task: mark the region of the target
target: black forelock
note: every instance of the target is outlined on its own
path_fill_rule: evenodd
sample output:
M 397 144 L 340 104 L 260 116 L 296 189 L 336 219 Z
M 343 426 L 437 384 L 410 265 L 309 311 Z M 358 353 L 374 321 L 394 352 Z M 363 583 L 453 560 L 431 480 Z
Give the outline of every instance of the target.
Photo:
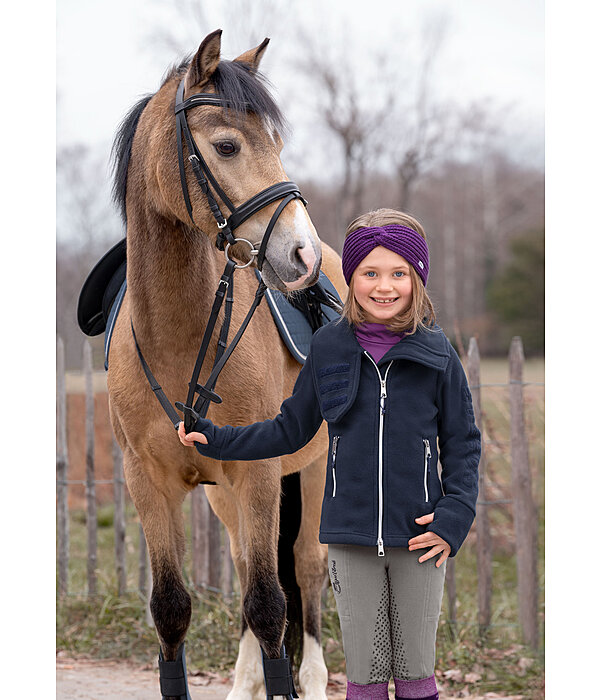
M 222 96 L 230 109 L 241 114 L 252 112 L 261 118 L 267 118 L 279 132 L 284 133 L 287 129 L 286 120 L 269 91 L 269 82 L 263 75 L 246 64 L 241 62 L 221 60 L 210 81 L 216 93 Z M 126 223 L 126 185 L 133 140 L 141 114 L 154 94 L 148 94 L 140 99 L 125 116 L 117 131 L 111 153 L 113 168 L 113 183 L 112 192 L 113 198 L 120 211 L 122 219 Z M 189 65 L 191 58 L 187 57 L 178 65 L 171 67 L 162 79 L 161 88 L 170 80 L 178 76 L 183 77 Z
M 222 60 L 211 77 L 211 81 L 216 93 L 222 95 L 235 111 L 243 113 L 247 111 L 253 112 L 260 117 L 269 119 L 277 130 L 284 132 L 287 127 L 285 119 L 278 106 L 270 93 L 270 84 L 264 75 L 257 71 L 252 70 L 248 65 L 240 62 Z

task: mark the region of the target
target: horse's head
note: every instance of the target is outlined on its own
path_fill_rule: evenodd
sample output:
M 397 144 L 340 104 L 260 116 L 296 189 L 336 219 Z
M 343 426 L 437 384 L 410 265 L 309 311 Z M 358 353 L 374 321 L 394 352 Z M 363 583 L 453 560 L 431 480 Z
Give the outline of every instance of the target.
M 208 186 L 226 220 L 229 215 L 230 203 L 236 208 L 273 185 L 288 180 L 279 157 L 283 144 L 281 133 L 284 119 L 256 70 L 268 43 L 268 38 L 259 46 L 244 53 L 233 61 L 220 60 L 221 30 L 206 37 L 193 58 L 168 78 L 143 113 L 139 125 L 149 140 L 146 172 L 155 173 L 151 195 L 153 203 L 160 208 L 163 216 L 176 219 L 186 228 L 200 234 L 199 229 L 216 242 L 218 226 L 206 195 L 199 184 L 189 159 L 190 145 L 180 130 L 180 149 L 185 175 L 182 179 L 178 161 L 177 135 L 175 111 L 176 92 L 183 79 L 183 99 L 187 101 L 195 95 L 216 94 L 221 99 L 215 104 L 192 104 L 184 110 L 189 132 L 217 186 L 208 177 Z M 284 292 L 312 285 L 318 277 L 321 260 L 321 243 L 301 198 L 294 198 L 281 211 L 266 246 L 262 275 L 266 285 Z M 232 235 L 251 242 L 257 250 L 272 216 L 281 203 L 279 199 L 258 210 L 237 226 Z M 230 256 L 238 261 L 249 262 L 251 254 L 249 245 L 241 242 L 231 247 Z M 186 207 L 184 190 L 187 186 L 189 201 Z

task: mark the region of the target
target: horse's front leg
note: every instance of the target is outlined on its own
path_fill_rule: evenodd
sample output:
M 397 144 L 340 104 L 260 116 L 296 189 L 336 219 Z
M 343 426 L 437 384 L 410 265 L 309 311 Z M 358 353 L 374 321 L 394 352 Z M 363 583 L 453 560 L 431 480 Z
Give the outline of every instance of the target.
M 233 485 L 240 509 L 240 532 L 245 563 L 245 589 L 243 593 L 242 609 L 244 618 L 268 658 L 279 658 L 283 638 L 286 615 L 286 600 L 278 579 L 277 564 L 277 547 L 279 527 L 280 481 L 281 468 L 279 458 L 246 464 L 237 468 L 238 482 Z
M 302 504 L 302 515 L 299 533 L 294 546 L 294 556 L 297 581 L 301 592 L 304 635 L 302 660 L 299 671 L 299 680 L 305 700 L 326 700 L 326 688 L 328 680 L 328 674 L 321 645 L 321 593 L 327 574 L 327 546 L 319 543 L 318 536 L 322 496 L 324 489 L 326 456 L 322 456 L 314 461 L 300 472 L 300 484 Z
M 264 672 L 264 687 L 268 698 L 282 696 L 290 700 L 295 695 L 289 658 L 281 658 L 282 646 L 286 617 L 286 600 L 278 578 L 278 563 L 279 513 L 281 490 L 281 468 L 280 459 L 271 459 L 247 465 L 243 471 L 239 470 L 239 483 L 233 486 L 240 506 L 240 528 L 246 563 L 246 578 L 242 606 L 243 618 L 260 645 Z M 240 648 L 240 656 L 243 650 L 242 646 L 250 645 L 252 641 L 247 630 L 242 637 Z
M 243 598 L 247 589 L 247 545 L 243 538 L 242 515 L 242 509 L 231 489 L 220 486 L 206 486 L 205 490 L 211 507 L 226 527 L 229 535 L 231 556 L 239 579 L 241 592 Z M 251 700 L 255 698 L 265 700 L 264 677 L 261 656 L 261 650 L 257 639 L 249 628 L 243 614 L 238 656 L 236 661 L 233 686 L 226 700 Z
M 191 617 L 191 599 L 185 587 L 181 574 L 185 545 L 185 536 L 181 506 L 187 491 L 184 485 L 173 470 L 165 470 L 160 474 L 163 481 L 160 489 L 155 483 L 157 475 L 152 466 L 146 465 L 129 450 L 124 451 L 124 471 L 128 488 L 142 523 L 149 553 L 153 582 L 150 607 L 159 640 L 162 658 L 159 657 L 160 681 L 163 700 L 190 700 L 185 669 L 185 659 L 183 645 Z

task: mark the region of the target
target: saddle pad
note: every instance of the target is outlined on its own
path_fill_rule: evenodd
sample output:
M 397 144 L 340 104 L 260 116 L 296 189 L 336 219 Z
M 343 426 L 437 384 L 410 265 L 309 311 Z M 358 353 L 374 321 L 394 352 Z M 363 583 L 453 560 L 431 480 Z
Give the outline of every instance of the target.
M 266 289 L 265 296 L 278 330 L 288 349 L 298 362 L 304 365 L 308 353 L 312 336 L 312 330 L 308 321 L 301 311 L 292 306 L 287 300 L 284 294 L 276 290 Z M 104 348 L 105 354 L 104 370 L 108 370 L 108 361 L 111 338 L 115 322 L 120 309 L 127 285 L 126 279 L 122 284 L 111 308 L 107 319 Z M 318 282 L 342 304 L 341 300 L 334 286 L 324 273 L 320 272 Z M 321 305 L 323 316 L 328 322 L 339 318 L 339 314 L 333 309 L 325 305 Z M 255 270 L 258 280 L 261 274 Z
M 298 362 L 304 364 L 307 357 L 313 332 L 307 319 L 301 311 L 290 304 L 282 292 L 268 288 L 265 293 L 267 301 L 278 330 L 288 349 Z M 322 287 L 328 291 L 343 305 L 338 293 L 333 285 L 321 270 L 318 281 Z M 321 309 L 326 322 L 339 319 L 339 314 L 332 308 L 322 304 Z M 255 268 L 256 278 L 261 279 L 260 272 Z
M 106 326 L 104 344 L 104 367 L 107 372 L 108 369 L 108 359 L 111 339 L 114 327 L 127 287 L 127 282 L 125 278 L 122 284 L 109 312 Z

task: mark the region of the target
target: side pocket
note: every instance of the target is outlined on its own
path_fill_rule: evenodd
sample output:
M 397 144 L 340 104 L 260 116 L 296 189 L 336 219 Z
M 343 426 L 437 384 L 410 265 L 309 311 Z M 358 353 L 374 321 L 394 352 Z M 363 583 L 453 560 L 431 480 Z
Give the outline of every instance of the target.
M 431 452 L 430 443 L 427 438 L 423 438 L 424 452 L 424 486 L 425 502 L 429 502 L 429 495 L 428 486 L 430 470 L 430 463 L 432 454 Z
M 332 494 L 332 498 L 336 497 L 337 484 L 336 473 L 336 460 L 337 448 L 340 436 L 335 435 L 337 436 L 333 436 L 332 443 L 332 477 L 333 485 Z

